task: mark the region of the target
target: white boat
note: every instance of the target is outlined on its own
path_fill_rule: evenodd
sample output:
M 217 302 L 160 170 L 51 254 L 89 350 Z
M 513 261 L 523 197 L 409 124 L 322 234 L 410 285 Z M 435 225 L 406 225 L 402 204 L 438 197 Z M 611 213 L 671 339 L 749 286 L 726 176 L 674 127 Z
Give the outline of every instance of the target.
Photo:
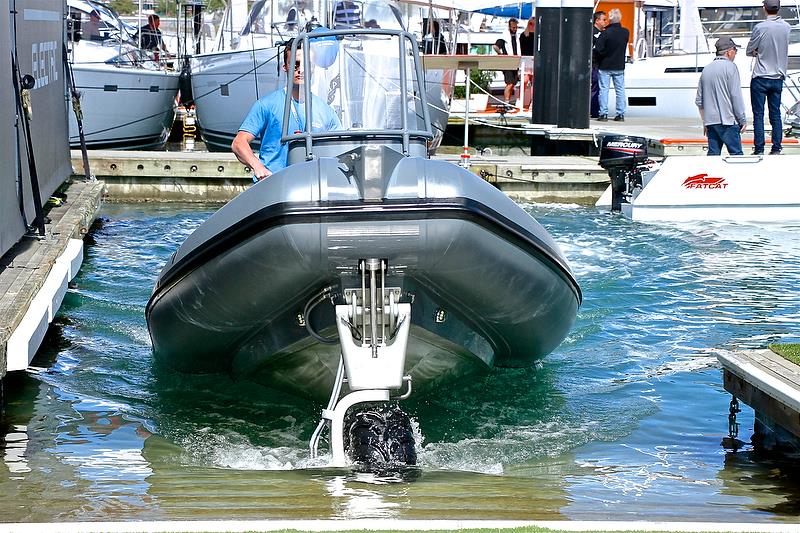
M 635 221 L 652 222 L 715 221 L 778 222 L 800 221 L 800 183 L 794 174 L 800 163 L 800 155 L 764 156 L 670 156 L 655 167 L 646 161 L 646 139 L 635 137 L 609 136 L 602 141 L 600 165 L 609 170 L 612 183 L 596 203 L 597 208 L 620 211 L 624 216 Z
M 278 9 L 278 3 L 273 0 L 258 0 L 252 5 L 244 27 L 232 35 L 228 18 L 232 16 L 230 9 L 220 25 L 227 37 L 218 39 L 216 51 L 192 57 L 192 89 L 201 135 L 210 150 L 228 151 L 242 121 L 255 101 L 278 88 L 283 82 L 280 78 L 278 45 L 299 32 L 299 25 L 286 22 L 287 14 Z M 427 11 L 427 1 L 424 7 L 407 3 L 375 1 L 356 2 L 360 6 L 359 25 L 363 27 L 379 27 L 383 29 L 406 29 L 411 25 L 421 25 L 420 11 Z M 433 151 L 438 147 L 447 124 L 450 100 L 454 83 L 454 72 L 450 70 L 425 70 L 425 88 L 435 135 L 429 147 Z M 306 3 L 308 20 L 334 29 L 335 3 L 324 0 L 310 0 Z M 325 94 L 334 91 L 333 85 Z
M 178 89 L 178 72 L 169 68 L 165 62 L 159 61 L 137 48 L 128 28 L 111 8 L 103 4 L 85 0 L 68 0 L 72 20 L 77 17 L 86 20 L 93 9 L 99 13 L 103 24 L 104 40 L 81 39 L 70 44 L 70 60 L 76 88 L 80 95 L 83 130 L 87 146 L 91 148 L 140 149 L 160 147 L 165 143 L 175 116 L 175 100 Z M 70 145 L 76 148 L 80 145 L 79 131 L 75 113 L 70 111 Z
M 752 121 L 749 90 L 753 60 L 744 53 L 753 26 L 765 18 L 761 0 L 675 0 L 648 0 L 632 22 L 623 20 L 623 25 L 638 28 L 633 33 L 632 63 L 627 65 L 625 71 L 625 86 L 628 105 L 625 115 L 632 117 L 657 117 L 696 118 L 700 115 L 694 103 L 701 70 L 714 59 L 714 44 L 720 36 L 730 36 L 742 47 L 734 60 L 739 70 L 748 119 Z M 800 97 L 800 18 L 798 4 L 785 3 L 779 14 L 792 26 L 789 51 L 789 75 L 783 95 L 783 107 L 788 110 Z M 609 94 L 609 116 L 616 113 L 614 96 Z

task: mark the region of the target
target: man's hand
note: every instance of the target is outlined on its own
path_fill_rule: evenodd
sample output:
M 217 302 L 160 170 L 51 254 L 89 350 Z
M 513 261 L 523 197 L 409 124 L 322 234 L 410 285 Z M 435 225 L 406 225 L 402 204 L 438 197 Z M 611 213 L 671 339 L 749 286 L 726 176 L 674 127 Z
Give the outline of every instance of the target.
M 704 125 L 703 128 L 703 133 L 704 137 L 708 137 L 707 130 L 707 126 Z
M 268 169 L 259 161 L 252 167 L 251 167 L 253 174 L 258 181 L 260 181 L 270 176 L 273 173 Z
M 741 123 L 740 129 L 740 133 L 745 133 L 745 132 L 747 128 L 747 124 L 746 122 L 742 124 Z
M 240 129 L 231 145 L 231 149 L 241 163 L 249 167 L 253 173 L 254 177 L 259 181 L 271 175 L 271 171 L 265 167 L 258 157 L 255 156 L 250 146 L 250 142 L 254 140 L 254 135 Z

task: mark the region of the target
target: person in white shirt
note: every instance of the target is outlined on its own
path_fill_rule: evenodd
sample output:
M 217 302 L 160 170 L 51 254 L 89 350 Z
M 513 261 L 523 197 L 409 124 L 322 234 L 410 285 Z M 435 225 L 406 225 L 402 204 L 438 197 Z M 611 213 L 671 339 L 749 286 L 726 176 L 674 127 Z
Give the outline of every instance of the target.
M 508 31 L 504 33 L 503 37 L 497 40 L 493 46 L 494 51 L 500 55 L 520 55 L 519 35 L 517 34 L 518 26 L 518 20 L 515 18 L 511 18 L 508 23 Z M 519 69 L 503 71 L 505 84 L 504 93 L 504 102 L 511 105 L 515 91 L 516 85 L 519 81 Z

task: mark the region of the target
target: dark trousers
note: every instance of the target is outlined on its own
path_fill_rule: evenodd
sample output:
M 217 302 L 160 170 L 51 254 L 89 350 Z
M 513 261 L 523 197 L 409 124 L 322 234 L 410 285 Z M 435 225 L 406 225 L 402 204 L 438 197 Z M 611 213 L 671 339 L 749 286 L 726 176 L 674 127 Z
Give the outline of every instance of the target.
M 590 116 L 594 118 L 599 117 L 599 72 L 598 67 L 592 66 L 591 73 L 591 88 L 590 111 Z
M 781 96 L 783 85 L 783 79 L 774 79 L 757 77 L 751 79 L 750 90 L 751 103 L 753 115 L 754 141 L 754 153 L 763 153 L 765 145 L 764 116 L 765 99 L 768 109 L 769 120 L 771 127 L 772 152 L 780 151 L 783 135 L 781 117 Z
M 730 155 L 742 155 L 743 153 L 741 142 L 740 127 L 736 125 L 711 124 L 706 126 L 708 142 L 708 156 L 715 156 L 720 155 L 723 144 Z

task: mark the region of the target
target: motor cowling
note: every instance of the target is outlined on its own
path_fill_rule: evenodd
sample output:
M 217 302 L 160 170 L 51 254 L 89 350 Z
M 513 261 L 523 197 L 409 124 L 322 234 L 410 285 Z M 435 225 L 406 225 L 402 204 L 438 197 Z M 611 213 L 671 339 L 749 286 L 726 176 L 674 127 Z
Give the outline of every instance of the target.
M 609 171 L 620 168 L 631 170 L 646 162 L 648 158 L 647 144 L 647 140 L 642 137 L 615 135 L 608 135 L 602 138 L 599 163 L 601 167 Z
M 634 187 L 641 184 L 641 173 L 643 165 L 648 161 L 647 142 L 645 138 L 641 137 L 618 135 L 609 135 L 602 138 L 599 162 L 601 167 L 607 170 L 611 181 L 612 197 L 612 211 L 620 211 L 622 203 L 628 202 L 628 198 Z

